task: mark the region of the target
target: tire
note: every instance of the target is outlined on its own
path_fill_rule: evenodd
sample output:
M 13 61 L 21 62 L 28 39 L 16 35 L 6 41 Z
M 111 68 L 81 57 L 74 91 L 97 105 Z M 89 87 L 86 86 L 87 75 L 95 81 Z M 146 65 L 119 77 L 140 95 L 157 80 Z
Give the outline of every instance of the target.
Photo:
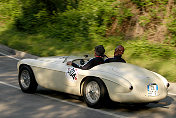
M 29 66 L 24 65 L 24 66 L 21 67 L 19 72 L 18 79 L 19 84 L 22 91 L 26 93 L 35 93 L 38 85 L 35 79 L 35 77 L 32 70 Z
M 103 105 L 104 105 L 105 102 L 108 98 L 108 93 L 104 83 L 99 79 L 97 78 L 87 78 L 89 79 L 85 80 L 85 82 L 83 86 L 83 96 L 84 100 L 87 105 L 88 106 L 94 108 L 98 108 Z

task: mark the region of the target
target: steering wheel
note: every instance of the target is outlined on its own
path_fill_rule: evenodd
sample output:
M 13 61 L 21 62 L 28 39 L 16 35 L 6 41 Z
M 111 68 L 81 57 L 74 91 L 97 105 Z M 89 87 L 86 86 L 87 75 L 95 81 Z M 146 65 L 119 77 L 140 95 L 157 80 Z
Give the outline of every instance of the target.
M 86 64 L 85 63 L 85 62 L 82 58 L 80 61 L 81 66 L 82 65 Z

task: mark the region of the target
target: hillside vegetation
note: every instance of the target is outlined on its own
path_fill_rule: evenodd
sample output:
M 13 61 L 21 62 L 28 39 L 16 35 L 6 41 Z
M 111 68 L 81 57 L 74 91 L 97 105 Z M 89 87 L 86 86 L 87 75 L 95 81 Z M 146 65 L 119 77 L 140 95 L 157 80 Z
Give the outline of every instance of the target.
M 123 58 L 129 63 L 135 64 L 159 73 L 167 78 L 170 82 L 176 82 L 176 0 L 0 0 L 0 43 L 16 49 L 40 56 L 70 55 L 93 54 L 94 46 L 99 45 L 105 45 L 106 53 L 109 57 L 113 56 L 113 52 L 115 47 L 120 44 L 124 45 L 125 51 Z

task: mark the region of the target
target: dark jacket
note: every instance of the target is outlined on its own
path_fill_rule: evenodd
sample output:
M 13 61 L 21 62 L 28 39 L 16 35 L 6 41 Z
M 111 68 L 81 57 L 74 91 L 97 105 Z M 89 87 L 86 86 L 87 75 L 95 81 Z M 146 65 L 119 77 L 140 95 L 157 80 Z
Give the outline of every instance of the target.
M 85 65 L 81 66 L 77 65 L 78 64 L 72 63 L 72 65 L 73 67 L 78 68 L 85 70 L 91 69 L 93 67 L 100 64 L 103 64 L 104 62 L 103 58 L 99 57 L 97 57 L 90 59 Z
M 126 63 L 126 62 L 122 57 L 121 59 L 121 55 L 117 55 L 119 56 L 114 56 L 114 58 L 109 58 L 105 60 L 105 63 L 114 62 L 121 62 Z

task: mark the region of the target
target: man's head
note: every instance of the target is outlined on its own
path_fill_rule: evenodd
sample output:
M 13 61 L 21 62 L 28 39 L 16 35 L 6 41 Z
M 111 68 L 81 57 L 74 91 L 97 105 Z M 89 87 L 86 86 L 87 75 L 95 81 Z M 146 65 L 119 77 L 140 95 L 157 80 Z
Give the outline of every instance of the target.
M 124 47 L 122 45 L 118 45 L 115 49 L 114 56 L 121 55 L 124 53 Z
M 105 51 L 105 50 L 103 46 L 104 45 L 99 45 L 95 47 L 95 56 L 102 56 L 103 58 Z

